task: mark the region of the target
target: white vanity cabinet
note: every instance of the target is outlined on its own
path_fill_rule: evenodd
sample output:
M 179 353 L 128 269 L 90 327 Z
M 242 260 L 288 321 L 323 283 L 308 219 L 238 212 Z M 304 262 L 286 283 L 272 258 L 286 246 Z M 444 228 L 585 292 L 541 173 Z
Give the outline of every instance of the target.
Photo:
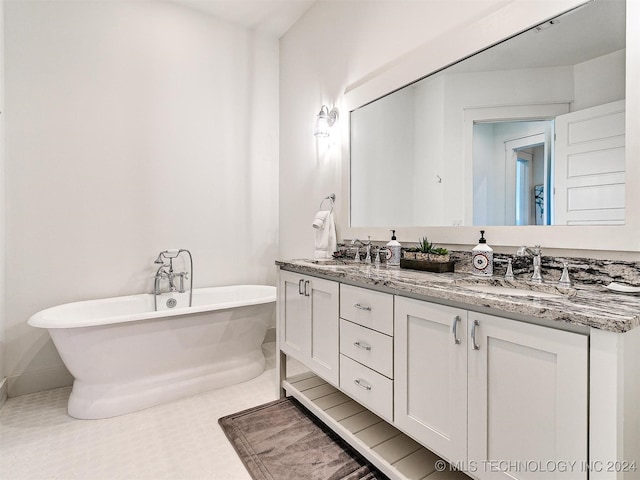
M 279 313 L 279 345 L 282 352 L 291 355 L 327 381 L 337 386 L 339 382 L 338 370 L 339 362 L 339 283 L 314 277 L 281 270 L 280 275 L 278 295 Z
M 640 480 L 640 411 L 637 407 L 640 390 L 640 328 L 628 325 L 637 319 L 631 313 L 616 315 L 605 310 L 614 307 L 613 299 L 590 312 L 578 298 L 565 302 L 522 299 L 522 310 L 551 309 L 553 316 L 508 313 L 502 306 L 520 308 L 516 302 L 476 305 L 455 296 L 456 287 L 440 298 L 444 283 L 431 291 L 428 285 L 371 283 L 371 270 L 365 267 L 361 273 L 350 269 L 348 276 L 319 269 L 318 277 L 296 272 L 294 263 L 291 271 L 280 268 L 279 276 L 276 368 L 280 395 L 292 395 L 393 480 L 433 478 L 463 478 L 462 472 L 435 472 L 438 455 L 474 480 Z M 287 356 L 302 362 L 311 371 L 287 375 Z M 565 322 L 564 311 L 575 307 L 577 313 L 585 309 L 585 321 Z M 589 295 L 587 288 L 576 295 Z
M 402 297 L 395 297 L 395 424 L 431 449 L 480 479 L 546 478 L 587 479 L 586 471 L 579 467 L 587 463 L 588 336 Z M 574 467 L 563 472 L 556 468 L 563 462 L 575 462 Z

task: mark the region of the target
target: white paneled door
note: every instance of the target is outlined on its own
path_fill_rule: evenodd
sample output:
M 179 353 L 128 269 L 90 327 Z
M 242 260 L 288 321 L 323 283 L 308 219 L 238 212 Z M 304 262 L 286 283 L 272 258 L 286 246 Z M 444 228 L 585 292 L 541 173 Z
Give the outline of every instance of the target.
M 555 181 L 555 225 L 604 225 L 625 224 L 625 100 L 614 102 L 566 114 L 556 117 L 556 137 L 554 177 Z

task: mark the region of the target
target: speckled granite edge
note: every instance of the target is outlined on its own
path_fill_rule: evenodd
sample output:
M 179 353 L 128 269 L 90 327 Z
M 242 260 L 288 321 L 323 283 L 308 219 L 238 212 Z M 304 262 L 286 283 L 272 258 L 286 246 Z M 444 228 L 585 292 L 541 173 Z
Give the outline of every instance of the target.
M 291 270 L 312 275 L 320 275 L 334 279 L 364 286 L 383 287 L 399 294 L 410 294 L 450 301 L 467 305 L 494 309 L 504 313 L 511 313 L 614 332 L 623 333 L 640 326 L 640 296 L 620 294 L 608 291 L 603 286 L 594 284 L 582 284 L 575 287 L 575 295 L 571 298 L 543 298 L 521 297 L 472 291 L 453 282 L 470 277 L 468 273 L 462 272 L 437 274 L 400 269 L 396 267 L 377 266 L 365 264 L 342 266 L 316 265 L 304 260 L 275 261 L 278 266 Z

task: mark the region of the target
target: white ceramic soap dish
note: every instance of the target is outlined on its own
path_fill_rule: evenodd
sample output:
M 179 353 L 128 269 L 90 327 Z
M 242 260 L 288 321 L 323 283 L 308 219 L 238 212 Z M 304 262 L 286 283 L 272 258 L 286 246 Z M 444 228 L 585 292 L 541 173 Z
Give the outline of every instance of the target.
M 618 283 L 612 282 L 604 287 L 609 290 L 620 293 L 635 294 L 640 293 L 640 287 L 632 286 Z

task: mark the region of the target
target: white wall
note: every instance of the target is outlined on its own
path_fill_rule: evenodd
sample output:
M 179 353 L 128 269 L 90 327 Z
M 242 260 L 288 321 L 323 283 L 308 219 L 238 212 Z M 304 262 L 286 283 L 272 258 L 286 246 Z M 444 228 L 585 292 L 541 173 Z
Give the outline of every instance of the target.
M 277 252 L 278 152 L 278 41 L 179 6 L 163 2 L 86 2 L 62 1 L 8 2 L 5 6 L 6 58 L 6 371 L 11 395 L 58 386 L 69 379 L 47 332 L 28 327 L 26 320 L 40 309 L 67 302 L 151 291 L 155 256 L 165 248 L 187 248 L 193 252 L 195 287 L 242 283 L 275 283 L 274 260 Z

